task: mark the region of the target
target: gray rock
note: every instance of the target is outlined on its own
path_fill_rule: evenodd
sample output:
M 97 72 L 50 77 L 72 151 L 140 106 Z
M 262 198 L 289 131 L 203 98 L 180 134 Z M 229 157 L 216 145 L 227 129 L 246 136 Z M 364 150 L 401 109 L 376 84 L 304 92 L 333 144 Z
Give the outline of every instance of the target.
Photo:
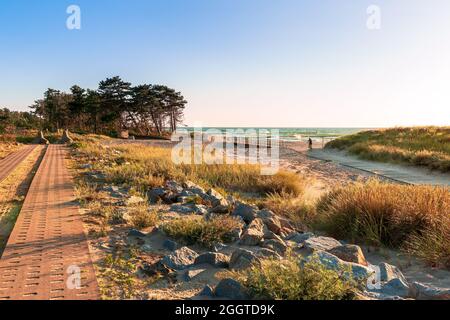
M 206 270 L 207 269 L 195 269 L 193 270 L 187 270 L 183 273 L 182 280 L 187 282 L 192 280 L 200 274 Z
M 400 270 L 395 266 L 391 265 L 387 263 L 381 263 L 377 266 L 379 266 L 380 272 L 380 281 L 384 282 L 388 282 L 394 279 L 399 279 L 406 283 L 408 282 Z
M 250 298 L 244 287 L 240 283 L 235 280 L 230 278 L 227 278 L 220 281 L 214 290 L 214 296 L 220 298 L 224 298 L 234 300 L 245 300 Z
M 260 244 L 264 236 L 264 224 L 261 219 L 257 218 L 252 221 L 248 227 L 244 232 L 242 235 L 239 243 L 242 245 L 253 246 Z
M 228 246 L 222 243 L 217 243 L 215 244 L 214 244 L 212 248 L 214 252 L 218 252 L 223 250 L 228 247 Z
M 183 186 L 187 192 L 191 192 L 192 194 L 201 196 L 203 198 L 207 196 L 204 189 L 198 185 L 190 181 L 188 181 L 183 184 Z
M 166 239 L 163 243 L 162 245 L 164 249 L 166 249 L 170 251 L 174 251 L 178 249 L 178 243 L 169 239 Z
M 278 254 L 278 253 L 273 250 L 266 248 L 261 248 L 256 252 L 256 256 L 265 259 L 277 259 L 279 260 L 283 258 Z
M 187 205 L 173 204 L 169 209 L 170 212 L 173 212 L 181 214 L 192 214 L 196 212 L 195 208 L 191 207 L 193 206 Z
M 397 297 L 408 297 L 410 293 L 410 289 L 407 283 L 403 281 L 398 278 L 394 279 L 393 279 L 382 285 L 381 291 L 380 291 L 383 295 Z
M 162 188 L 154 188 L 147 192 L 147 196 L 150 202 L 152 203 L 156 203 L 160 201 L 164 201 L 168 193 L 166 189 Z
M 347 244 L 348 245 L 344 245 L 333 248 L 327 251 L 332 254 L 345 261 L 360 264 L 365 266 L 369 265 L 365 258 L 361 248 L 359 247 L 360 246 Z
M 256 256 L 255 254 L 248 250 L 242 249 L 238 249 L 233 252 L 233 253 L 230 259 L 229 265 L 230 269 L 237 270 L 242 270 L 250 267 L 254 264 L 259 264 L 259 260 Z
M 231 215 L 236 216 L 242 217 L 243 220 L 247 223 L 249 223 L 255 219 L 258 211 L 257 207 L 242 203 L 239 203 L 233 211 Z
M 140 249 L 145 252 L 150 252 L 154 249 L 148 244 L 145 244 L 141 246 Z
M 263 221 L 269 230 L 274 233 L 278 235 L 280 234 L 282 229 L 281 224 L 279 220 L 276 216 L 275 216 L 268 218 L 264 218 Z
M 229 207 L 224 205 L 219 205 L 209 209 L 208 213 L 209 212 L 212 213 L 227 214 L 229 211 Z
M 205 286 L 198 294 L 198 296 L 203 297 L 213 297 L 214 294 L 212 289 L 209 285 L 205 285 Z
M 287 246 L 283 241 L 272 239 L 268 240 L 265 240 L 262 245 L 263 248 L 266 248 L 272 250 L 276 252 L 280 255 L 283 256 L 286 254 Z
M 172 180 L 170 180 L 166 182 L 165 185 L 166 188 L 174 193 L 181 193 L 183 190 L 183 188 L 181 184 L 176 181 Z
M 307 240 L 316 236 L 314 234 L 309 232 L 307 233 L 292 232 L 292 233 L 285 237 L 285 241 L 286 240 L 292 241 L 298 243 L 302 243 Z
M 350 262 L 344 261 L 333 255 L 328 252 L 322 251 L 317 251 L 314 255 L 310 255 L 306 260 L 312 259 L 312 257 L 317 256 L 320 263 L 330 270 L 340 271 L 344 271 L 344 276 L 347 270 L 351 271 L 351 276 L 355 279 L 362 280 L 366 280 L 374 274 L 374 270 L 367 267 Z
M 210 202 L 212 207 L 222 206 L 223 207 L 227 207 L 228 209 L 228 202 L 220 193 L 213 189 L 209 189 L 207 192 L 207 196 L 205 200 L 209 201 Z
M 229 257 L 221 253 L 212 252 L 208 252 L 200 255 L 196 258 L 194 264 L 198 265 L 199 264 L 208 264 L 214 267 L 219 268 L 228 268 L 230 259 Z
M 194 211 L 195 214 L 204 215 L 208 213 L 208 209 L 205 205 L 201 205 L 195 204 L 196 205 L 192 205 L 192 207 Z
M 264 239 L 272 239 L 280 241 L 284 242 L 283 241 L 282 237 L 274 233 L 266 228 L 265 227 L 264 234 Z
M 127 236 L 130 237 L 136 237 L 143 238 L 147 235 L 145 233 L 139 232 L 141 231 L 134 229 L 132 229 L 128 232 Z
M 442 288 L 429 285 L 418 282 L 413 282 L 411 285 L 411 294 L 415 299 L 422 300 L 450 300 L 450 288 Z
M 161 259 L 160 263 L 171 269 L 177 270 L 181 270 L 185 269 L 194 263 L 196 258 L 198 257 L 198 254 L 194 251 L 186 247 L 183 247 L 166 256 Z
M 333 238 L 320 236 L 318 237 L 311 237 L 304 241 L 304 247 L 310 251 L 313 252 L 321 250 L 326 251 L 333 249 L 337 247 L 341 246 L 341 243 L 335 239 Z

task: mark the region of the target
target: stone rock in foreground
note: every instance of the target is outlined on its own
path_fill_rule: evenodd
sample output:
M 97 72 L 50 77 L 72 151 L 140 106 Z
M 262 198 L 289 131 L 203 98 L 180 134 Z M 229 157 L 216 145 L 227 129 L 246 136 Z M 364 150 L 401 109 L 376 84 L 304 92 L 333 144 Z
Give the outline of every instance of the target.
M 287 245 L 282 241 L 274 239 L 269 239 L 271 240 L 265 240 L 262 245 L 263 248 L 266 248 L 272 250 L 276 252 L 280 255 L 282 256 L 285 255 L 287 249 Z
M 273 250 L 265 248 L 261 248 L 256 252 L 256 256 L 261 258 L 264 259 L 274 259 L 281 260 L 282 258 L 278 253 Z
M 244 287 L 240 283 L 235 280 L 230 278 L 227 278 L 220 281 L 214 290 L 215 297 L 220 298 L 235 300 L 245 300 L 250 298 Z
M 162 245 L 164 249 L 166 249 L 170 251 L 174 251 L 178 249 L 178 243 L 169 239 L 166 239 L 163 243 Z
M 242 203 L 239 203 L 236 207 L 232 213 L 233 216 L 238 216 L 242 218 L 246 223 L 250 223 L 251 222 L 256 218 L 258 210 L 259 209 L 255 206 L 250 205 Z
M 380 274 L 380 281 L 384 282 L 388 282 L 394 279 L 399 279 L 406 283 L 407 281 L 406 279 L 400 270 L 395 266 L 391 265 L 387 263 L 381 263 L 379 264 Z
M 251 251 L 243 249 L 238 249 L 233 252 L 233 253 L 230 259 L 229 265 L 230 269 L 235 270 L 242 270 L 250 267 L 254 264 L 259 264 L 259 259 Z
M 141 231 L 134 229 L 132 229 L 128 232 L 127 236 L 130 237 L 137 237 L 142 238 L 146 237 L 146 234 L 141 232 Z
M 239 243 L 242 245 L 253 246 L 260 244 L 264 236 L 264 224 L 262 220 L 258 218 L 252 221 L 248 227 L 244 232 L 242 235 Z
M 171 269 L 176 270 L 181 270 L 185 269 L 194 263 L 199 254 L 192 250 L 187 247 L 183 247 L 170 254 L 165 256 L 161 259 L 160 263 Z
M 228 202 L 220 193 L 213 189 L 209 189 L 207 192 L 207 196 L 204 199 L 210 202 L 212 207 L 221 207 L 228 208 L 229 203 Z
M 213 294 L 213 290 L 209 285 L 205 285 L 205 287 L 199 292 L 197 296 L 202 297 L 213 297 L 214 293 Z
M 315 237 L 315 235 L 314 234 L 309 232 L 307 233 L 292 232 L 284 239 L 287 241 L 292 241 L 301 244 L 305 241 L 311 238 Z
M 450 288 L 441 288 L 432 286 L 418 282 L 413 282 L 411 286 L 411 294 L 413 298 L 420 300 L 450 300 Z
M 340 242 L 333 238 L 320 236 L 318 237 L 311 237 L 304 241 L 304 247 L 310 251 L 312 252 L 319 251 L 328 251 L 333 249 L 342 245 Z
M 214 267 L 219 268 L 228 268 L 230 259 L 229 257 L 221 253 L 212 252 L 208 252 L 200 255 L 196 258 L 194 264 L 198 265 L 199 264 L 208 264 Z
M 328 269 L 340 272 L 351 271 L 351 275 L 353 279 L 360 280 L 365 280 L 369 278 L 374 274 L 374 270 L 373 270 L 368 267 L 354 263 L 344 261 L 335 256 L 328 252 L 324 251 L 319 251 L 314 254 L 308 257 L 307 260 L 308 262 L 312 257 L 317 256 L 320 263 Z
M 347 262 L 351 262 L 366 266 L 368 266 L 368 262 L 366 260 L 362 250 L 359 246 L 355 245 L 343 245 L 334 248 L 328 251 L 330 253 L 336 256 L 342 260 Z

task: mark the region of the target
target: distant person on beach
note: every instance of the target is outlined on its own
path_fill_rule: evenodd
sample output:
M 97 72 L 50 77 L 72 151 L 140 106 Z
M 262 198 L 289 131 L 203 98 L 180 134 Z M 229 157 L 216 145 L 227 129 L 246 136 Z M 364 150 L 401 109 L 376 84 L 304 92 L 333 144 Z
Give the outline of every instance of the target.
M 313 142 L 311 138 L 310 139 L 309 137 L 308 142 L 309 149 L 312 149 L 313 145 Z

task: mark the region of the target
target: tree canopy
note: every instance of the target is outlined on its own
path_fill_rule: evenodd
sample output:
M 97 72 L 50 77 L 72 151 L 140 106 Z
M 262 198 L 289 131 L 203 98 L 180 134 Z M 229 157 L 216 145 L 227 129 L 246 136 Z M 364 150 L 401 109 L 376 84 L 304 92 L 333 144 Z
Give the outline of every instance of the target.
M 49 89 L 44 93 L 44 97 L 38 100 L 31 106 L 32 114 L 36 116 L 42 121 L 43 127 L 54 131 L 67 128 L 74 131 L 110 134 L 128 130 L 139 135 L 149 135 L 153 133 L 161 135 L 165 131 L 174 131 L 179 123 L 183 120 L 183 113 L 187 102 L 180 92 L 163 85 L 144 84 L 135 86 L 117 77 L 108 78 L 100 82 L 97 90 L 84 89 L 76 85 L 72 86 L 69 93 L 58 91 L 60 90 Z

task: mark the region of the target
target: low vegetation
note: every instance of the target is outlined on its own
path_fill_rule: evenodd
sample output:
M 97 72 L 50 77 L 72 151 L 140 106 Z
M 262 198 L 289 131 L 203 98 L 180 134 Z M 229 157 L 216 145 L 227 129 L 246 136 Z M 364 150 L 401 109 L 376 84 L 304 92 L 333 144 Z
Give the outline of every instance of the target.
M 444 172 L 450 172 L 450 127 L 416 127 L 412 128 L 398 128 L 379 130 L 365 131 L 352 135 L 345 136 L 328 143 L 326 147 L 345 150 L 362 158 L 375 161 L 401 163 L 426 167 Z
M 209 247 L 219 242 L 226 243 L 230 242 L 233 238 L 233 231 L 241 226 L 241 221 L 234 217 L 225 215 L 207 220 L 204 219 L 200 216 L 193 216 L 181 219 L 172 220 L 162 225 L 162 228 L 168 236 L 181 240 L 187 244 L 187 245 L 198 244 Z
M 358 283 L 351 279 L 351 277 L 345 277 L 337 271 L 330 270 L 325 267 L 314 259 L 301 263 L 297 258 L 289 257 L 283 260 L 261 260 L 261 266 L 256 265 L 246 270 L 234 272 L 232 276 L 238 280 L 242 285 L 248 289 L 251 296 L 257 299 L 284 300 L 350 300 L 355 299 L 358 291 Z
M 128 185 L 143 191 L 163 185 L 166 180 L 173 179 L 180 181 L 190 180 L 206 187 L 213 187 L 226 192 L 256 193 L 256 196 L 264 196 L 271 193 L 280 193 L 298 196 L 304 192 L 305 180 L 294 173 L 282 171 L 272 176 L 264 176 L 260 174 L 262 168 L 258 165 L 241 164 L 225 165 L 209 165 L 205 164 L 193 165 L 177 165 L 172 162 L 171 150 L 167 148 L 153 147 L 142 145 L 119 145 L 109 148 L 97 143 L 90 143 L 80 142 L 76 144 L 82 152 L 92 159 L 108 159 L 109 162 L 104 162 L 97 167 L 106 173 L 107 182 L 114 184 Z
M 317 208 L 318 214 L 316 224 L 331 235 L 340 239 L 348 239 L 352 241 L 363 242 L 397 248 L 402 248 L 421 257 L 433 265 L 442 265 L 450 268 L 450 214 L 450 189 L 443 187 L 397 185 L 383 183 L 376 181 L 371 181 L 365 184 L 359 183 L 343 187 L 339 187 L 324 196 L 319 202 Z

